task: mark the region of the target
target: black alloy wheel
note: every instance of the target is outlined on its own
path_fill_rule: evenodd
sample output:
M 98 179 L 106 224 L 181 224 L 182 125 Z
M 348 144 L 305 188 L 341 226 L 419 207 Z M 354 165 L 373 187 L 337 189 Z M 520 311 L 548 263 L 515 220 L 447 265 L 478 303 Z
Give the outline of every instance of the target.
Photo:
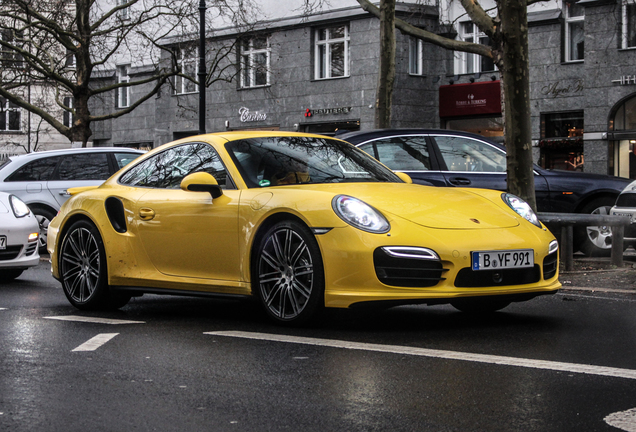
M 59 269 L 64 292 L 69 302 L 79 309 L 115 309 L 123 306 L 130 300 L 130 296 L 123 293 L 112 293 L 107 282 L 107 271 L 104 245 L 98 230 L 93 224 L 85 220 L 81 220 L 74 223 L 66 233 L 59 252 Z
M 324 305 L 324 274 L 322 260 L 318 245 L 311 231 L 301 223 L 293 221 L 282 221 L 271 227 L 262 238 L 255 252 L 253 262 L 253 290 L 260 300 L 268 315 L 279 323 L 302 325 L 312 318 Z

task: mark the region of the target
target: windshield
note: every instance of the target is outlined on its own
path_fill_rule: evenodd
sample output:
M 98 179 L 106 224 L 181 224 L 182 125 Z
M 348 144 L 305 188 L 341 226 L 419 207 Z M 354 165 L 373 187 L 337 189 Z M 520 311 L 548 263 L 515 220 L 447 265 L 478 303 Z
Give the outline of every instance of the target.
M 323 138 L 297 137 L 265 137 L 229 142 L 225 147 L 236 164 L 248 187 L 262 187 L 304 183 L 305 184 L 351 182 L 402 182 L 394 173 L 363 152 L 351 145 L 340 141 Z

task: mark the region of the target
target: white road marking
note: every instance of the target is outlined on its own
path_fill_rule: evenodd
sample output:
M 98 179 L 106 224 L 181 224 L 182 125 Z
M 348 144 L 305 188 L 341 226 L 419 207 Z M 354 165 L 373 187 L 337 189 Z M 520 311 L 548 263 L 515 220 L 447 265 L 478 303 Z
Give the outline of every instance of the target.
M 94 351 L 106 343 L 119 334 L 120 333 L 103 333 L 96 336 L 90 339 L 76 348 L 72 350 L 73 352 L 84 351 Z
M 455 360 L 540 369 L 631 379 L 636 379 L 636 370 L 600 366 L 530 359 L 502 356 L 451 351 L 391 345 L 374 344 L 325 339 L 301 337 L 271 334 L 234 331 L 221 331 L 217 332 L 204 332 L 209 335 L 241 338 L 310 345 L 338 348 L 379 352 Z
M 5 308 L 0 308 L 0 310 L 8 310 Z
M 146 322 L 144 321 L 139 321 L 123 320 L 113 319 L 94 317 L 72 316 L 50 316 L 48 317 L 44 317 L 45 319 L 49 319 L 67 321 L 82 322 L 104 324 L 114 325 L 127 324 L 141 324 Z
M 629 432 L 636 432 L 636 408 L 625 411 L 618 412 L 611 414 L 604 418 L 605 422 L 609 425 L 619 429 Z

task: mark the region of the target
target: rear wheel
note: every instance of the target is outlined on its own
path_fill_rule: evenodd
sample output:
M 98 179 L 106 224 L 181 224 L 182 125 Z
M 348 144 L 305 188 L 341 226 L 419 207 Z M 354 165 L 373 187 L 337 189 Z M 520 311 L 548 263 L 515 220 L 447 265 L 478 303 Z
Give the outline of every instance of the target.
M 611 252 L 612 239 L 610 226 L 590 226 L 586 227 L 577 227 L 575 231 L 575 237 L 578 242 L 578 249 L 587 256 L 596 257 L 610 256 Z M 602 197 L 592 201 L 582 208 L 581 213 L 587 214 L 608 215 L 611 208 L 614 205 L 615 199 L 610 197 Z
M 67 232 L 61 246 L 59 256 L 59 269 L 64 292 L 69 302 L 79 309 L 115 309 L 123 306 L 130 300 L 130 296 L 122 293 L 115 293 L 110 290 L 107 281 L 107 271 L 104 245 L 98 230 L 93 224 L 85 220 L 81 220 L 74 223 Z
M 322 260 L 319 248 L 311 231 L 301 223 L 293 221 L 282 221 L 269 228 L 262 238 L 255 252 L 252 265 L 253 289 L 268 315 L 279 323 L 292 324 L 301 324 L 307 322 L 320 309 L 324 306 L 324 274 Z
M 480 297 L 478 298 L 472 298 L 458 299 L 451 302 L 452 306 L 461 311 L 467 313 L 491 313 L 502 309 L 506 307 L 511 303 L 509 301 L 498 299 L 493 299 L 486 297 Z

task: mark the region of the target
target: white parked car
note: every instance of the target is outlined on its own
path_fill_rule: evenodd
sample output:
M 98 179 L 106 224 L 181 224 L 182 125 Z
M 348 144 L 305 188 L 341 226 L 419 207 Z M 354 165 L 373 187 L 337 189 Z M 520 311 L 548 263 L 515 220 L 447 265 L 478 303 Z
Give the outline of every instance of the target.
M 36 266 L 40 259 L 38 251 L 39 226 L 37 220 L 26 204 L 15 195 L 0 192 L 0 283 L 14 279 L 21 275 L 26 268 Z
M 91 147 L 37 152 L 11 157 L 0 166 L 0 191 L 16 195 L 26 203 L 37 218 L 40 226 L 40 253 L 46 253 L 46 232 L 50 221 L 57 213 L 60 207 L 70 196 L 67 188 L 99 185 L 121 168 L 145 152 L 129 148 L 111 147 Z
M 631 225 L 625 227 L 624 236 L 624 243 L 625 247 L 632 245 L 632 246 L 636 247 L 636 181 L 633 181 L 622 191 L 618 197 L 614 206 L 610 210 L 609 214 L 612 215 L 629 217 L 631 221 Z

